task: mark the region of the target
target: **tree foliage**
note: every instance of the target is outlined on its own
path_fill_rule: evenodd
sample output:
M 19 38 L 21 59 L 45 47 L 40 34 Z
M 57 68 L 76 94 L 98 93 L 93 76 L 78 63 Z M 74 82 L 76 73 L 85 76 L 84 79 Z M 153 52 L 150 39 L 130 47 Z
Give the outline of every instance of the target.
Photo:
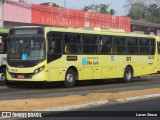
M 103 4 L 91 4 L 87 6 L 84 6 L 82 10 L 84 11 L 93 12 L 105 14 L 111 14 L 113 15 L 117 12 L 113 9 L 109 9 L 109 6 L 111 5 Z
M 48 6 L 56 7 L 60 7 L 60 6 L 54 3 L 48 2 L 44 3 L 39 4 L 41 5 Z
M 149 1 L 143 0 L 127 0 L 127 1 L 124 7 L 126 8 L 128 18 L 129 17 L 131 17 L 131 19 L 142 20 L 148 21 L 149 22 L 160 23 L 160 0 L 147 0 Z
M 145 5 L 141 2 L 136 2 L 138 3 L 133 3 L 130 10 L 129 11 L 128 16 L 129 16 L 133 19 L 144 19 L 146 13 L 146 9 L 147 9 Z

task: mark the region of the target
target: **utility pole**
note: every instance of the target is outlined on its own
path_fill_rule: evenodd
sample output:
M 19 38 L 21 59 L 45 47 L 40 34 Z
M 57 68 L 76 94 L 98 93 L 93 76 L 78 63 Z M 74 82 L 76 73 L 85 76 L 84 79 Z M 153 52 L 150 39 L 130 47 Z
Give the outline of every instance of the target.
M 66 0 L 64 0 L 64 8 L 66 8 Z
M 4 12 L 3 8 L 4 4 L 4 0 L 0 0 L 0 27 L 4 27 L 4 21 L 3 17 L 4 13 L 2 12 Z

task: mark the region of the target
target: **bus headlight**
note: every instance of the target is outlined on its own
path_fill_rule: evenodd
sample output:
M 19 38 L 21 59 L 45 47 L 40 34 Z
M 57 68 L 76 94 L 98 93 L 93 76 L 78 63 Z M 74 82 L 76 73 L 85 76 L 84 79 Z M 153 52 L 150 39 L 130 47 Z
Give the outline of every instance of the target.
M 43 69 L 44 71 L 45 66 L 41 66 L 43 67 L 38 68 L 34 71 L 34 75 L 42 71 Z
M 10 73 L 10 69 L 9 71 L 8 67 L 6 67 L 7 72 Z
M 14 78 L 14 75 L 12 75 L 8 67 L 6 67 L 6 69 L 8 73 L 11 77 L 12 78 Z

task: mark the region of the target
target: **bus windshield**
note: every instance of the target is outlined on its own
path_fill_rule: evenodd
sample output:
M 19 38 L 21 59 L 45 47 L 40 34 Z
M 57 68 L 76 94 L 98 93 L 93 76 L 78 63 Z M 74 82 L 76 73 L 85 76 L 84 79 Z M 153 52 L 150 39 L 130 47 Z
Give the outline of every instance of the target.
M 45 58 L 45 42 L 43 37 L 39 37 L 33 36 L 31 37 L 9 37 L 8 42 L 7 51 L 8 55 L 8 59 L 11 60 L 27 60 L 25 61 L 32 60 L 40 60 Z

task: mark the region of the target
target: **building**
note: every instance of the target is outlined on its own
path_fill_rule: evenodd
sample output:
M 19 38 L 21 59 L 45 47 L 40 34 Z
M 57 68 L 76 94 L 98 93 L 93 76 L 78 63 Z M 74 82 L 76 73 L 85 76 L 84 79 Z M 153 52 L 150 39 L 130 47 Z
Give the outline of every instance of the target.
M 64 8 L 39 5 L 37 4 L 33 4 L 22 2 L 17 2 L 9 0 L 4 0 L 2 3 L 2 0 L 1 1 L 1 12 L 0 16 L 1 22 L 1 27 L 9 27 L 28 25 L 41 25 L 54 26 L 69 27 L 82 28 L 87 27 L 91 28 L 96 27 L 104 28 L 121 29 L 125 30 L 126 32 L 130 32 L 130 18 L 122 16 L 115 16 L 106 14 L 102 14 L 77 10 L 68 9 Z
M 48 6 L 44 6 L 36 4 L 32 4 L 23 2 L 17 2 L 9 0 L 0 0 L 0 27 L 6 27 L 10 28 L 16 26 L 29 26 L 33 25 L 52 26 L 60 26 L 75 27 L 79 28 L 79 27 L 83 28 L 84 27 L 94 27 L 107 28 L 122 29 L 126 31 L 127 32 L 131 32 L 143 34 L 154 34 L 160 36 L 160 24 L 156 24 L 143 21 L 134 20 L 130 20 L 130 18 L 121 16 L 117 16 L 87 12 L 82 11 L 78 10 L 74 10 L 63 8 L 52 7 Z
M 131 32 L 143 34 L 153 34 L 159 36 L 160 36 L 160 24 L 157 24 L 143 21 L 135 20 L 131 20 Z

